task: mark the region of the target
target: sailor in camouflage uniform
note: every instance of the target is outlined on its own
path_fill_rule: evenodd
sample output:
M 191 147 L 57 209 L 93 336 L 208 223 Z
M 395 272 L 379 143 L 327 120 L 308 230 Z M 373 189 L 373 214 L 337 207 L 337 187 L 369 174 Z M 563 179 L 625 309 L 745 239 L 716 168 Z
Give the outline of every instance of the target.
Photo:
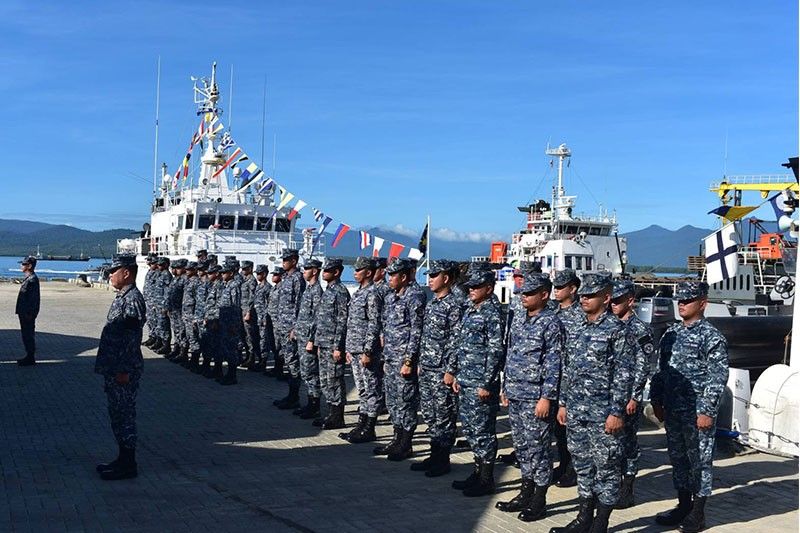
M 385 276 L 388 263 L 387 258 L 378 257 L 374 258 L 375 263 L 375 272 L 373 276 L 373 284 L 383 299 L 388 295 L 393 292 L 386 281 Z
M 266 376 L 282 379 L 283 375 L 284 362 L 279 348 L 275 328 L 278 321 L 278 306 L 279 300 L 277 294 L 277 290 L 284 274 L 284 270 L 282 266 L 276 266 L 273 271 L 271 276 L 272 284 L 267 302 L 267 320 L 265 325 L 267 335 L 265 339 L 267 345 L 262 347 L 262 353 L 266 359 L 268 354 L 272 355 L 274 365 L 272 369 L 264 372 Z
M 241 293 L 240 284 L 235 277 L 237 268 L 234 262 L 228 262 L 222 269 L 222 282 L 218 300 L 220 332 L 220 357 L 227 365 L 227 370 L 225 376 L 217 381 L 223 385 L 232 385 L 237 383 L 236 369 L 239 364 L 241 353 L 239 349 L 241 327 Z
M 175 259 L 171 264 L 173 277 L 166 294 L 167 310 L 170 322 L 172 333 L 172 339 L 174 343 L 171 352 L 166 357 L 171 360 L 176 360 L 183 354 L 185 343 L 185 332 L 181 309 L 182 305 L 183 291 L 186 279 L 185 276 L 185 267 L 188 262 L 184 259 Z
M 384 345 L 383 349 L 384 367 L 384 389 L 387 406 L 394 429 L 394 436 L 388 445 L 375 448 L 372 452 L 377 455 L 387 455 L 388 460 L 399 461 L 412 456 L 412 438 L 417 425 L 419 402 L 418 379 L 417 371 L 426 296 L 419 286 L 413 279 L 416 260 L 396 258 L 387 268 L 386 272 L 389 276 L 389 284 L 393 292 L 385 298 L 382 316 Z
M 196 295 L 199 279 L 197 276 L 197 263 L 194 261 L 187 261 L 185 270 L 183 291 L 182 295 L 181 312 L 185 342 L 181 355 L 177 358 L 173 359 L 173 362 L 177 362 L 187 368 L 190 366 L 190 357 L 200 350 L 198 333 L 195 327 L 195 321 L 194 314 L 196 303 Z
M 169 269 L 170 265 L 170 259 L 163 256 L 158 258 L 159 275 L 154 285 L 154 300 L 157 320 L 156 320 L 158 336 L 160 342 L 160 346 L 155 352 L 161 355 L 169 355 L 171 350 L 171 330 L 167 306 L 167 292 L 172 281 L 172 274 Z
M 143 369 L 143 358 L 140 345 L 146 317 L 146 305 L 143 297 L 135 285 L 137 270 L 135 255 L 119 255 L 114 257 L 109 272 L 109 282 L 118 291 L 108 313 L 106 323 L 101 334 L 94 371 L 104 377 L 104 388 L 108 402 L 108 410 L 112 429 L 119 448 L 119 457 L 112 462 L 98 465 L 97 470 L 103 480 L 116 480 L 136 477 L 138 473 L 135 455 L 137 437 L 136 426 L 136 398 Z
M 633 372 L 632 387 L 626 407 L 625 426 L 623 436 L 623 479 L 617 509 L 624 509 L 634 505 L 634 481 L 638 471 L 640 452 L 637 435 L 642 414 L 644 389 L 650 376 L 650 360 L 654 352 L 653 336 L 650 327 L 640 320 L 634 312 L 635 288 L 633 281 L 628 279 L 615 280 L 612 293 L 611 310 L 627 327 L 631 344 L 629 353 L 633 358 Z
M 680 524 L 679 529 L 686 533 L 701 531 L 705 528 L 704 511 L 706 500 L 712 489 L 712 467 L 717 415 L 728 377 L 728 352 L 726 339 L 703 315 L 707 304 L 708 286 L 705 282 L 681 282 L 677 288 L 678 310 L 682 321 L 672 325 L 660 340 L 659 367 L 651 382 L 651 400 L 656 416 L 665 423 L 670 461 L 673 467 L 673 483 L 679 498 L 678 507 L 655 517 L 658 524 L 674 526 Z
M 464 435 L 469 443 L 474 457 L 474 470 L 467 479 L 454 481 L 452 486 L 466 496 L 475 497 L 493 493 L 495 488 L 493 472 L 497 451 L 496 419 L 499 408 L 500 376 L 505 357 L 503 341 L 505 320 L 499 301 L 493 293 L 496 277 L 492 269 L 475 267 L 465 284 L 469 290 L 470 304 L 464 313 L 459 331 L 457 347 L 457 359 L 454 370 L 456 379 L 453 387 L 459 398 L 459 414 Z
M 430 457 L 411 465 L 411 471 L 424 471 L 427 477 L 437 477 L 450 472 L 450 453 L 455 441 L 457 414 L 456 397 L 452 390 L 452 381 L 446 381 L 446 373 L 455 366 L 456 354 L 456 344 L 463 310 L 462 303 L 450 290 L 454 278 L 453 274 L 454 262 L 446 260 L 431 261 L 427 274 L 429 287 L 435 295 L 425 308 L 418 372 L 421 410 L 428 428 L 431 450 Z
M 284 273 L 281 282 L 276 288 L 274 296 L 278 298 L 278 321 L 275 328 L 275 333 L 284 363 L 289 373 L 288 386 L 289 390 L 287 396 L 280 400 L 276 400 L 273 404 L 283 409 L 295 409 L 299 404 L 299 389 L 301 384 L 300 365 L 297 342 L 293 334 L 300 305 L 302 293 L 305 289 L 305 281 L 297 266 L 299 257 L 297 249 L 285 249 L 282 254 Z
M 344 411 L 346 396 L 345 380 L 344 376 L 346 359 L 345 346 L 348 311 L 350 296 L 347 289 L 340 280 L 343 269 L 342 259 L 327 258 L 323 267 L 323 279 L 327 284 L 314 319 L 311 336 L 306 349 L 310 351 L 317 350 L 319 365 L 321 389 L 328 406 L 328 414 L 323 420 L 321 417 L 314 420 L 313 425 L 325 429 L 339 429 L 344 427 Z
M 242 306 L 242 319 L 244 328 L 246 347 L 248 355 L 247 359 L 243 362 L 243 366 L 254 371 L 261 361 L 260 344 L 258 334 L 258 319 L 254 305 L 255 290 L 258 283 L 253 273 L 253 261 L 246 260 L 241 262 L 242 276 L 241 288 Z
M 301 407 L 297 406 L 299 386 L 290 390 L 291 394 L 287 399 L 276 404 L 280 409 L 287 409 L 296 406 L 292 413 L 304 419 L 313 419 L 319 417 L 319 409 L 321 392 L 319 374 L 319 366 L 317 356 L 314 351 L 310 352 L 306 349 L 309 340 L 312 336 L 312 331 L 314 320 L 323 292 L 318 278 L 322 265 L 320 260 L 310 259 L 305 262 L 303 276 L 306 286 L 300 298 L 300 305 L 294 329 L 290 333 L 289 338 L 296 343 L 299 356 L 301 378 L 307 389 L 307 404 Z
M 565 348 L 562 353 L 562 380 L 560 390 L 563 390 L 567 355 L 577 339 L 579 330 L 585 319 L 585 314 L 582 310 L 577 292 L 581 284 L 580 280 L 573 269 L 565 269 L 557 272 L 553 275 L 554 297 L 549 306 L 557 315 L 565 329 Z M 555 424 L 554 431 L 556 440 L 559 464 L 553 473 L 553 481 L 556 486 L 563 488 L 577 486 L 577 476 L 567 444 L 567 430 L 565 425 Z
M 158 258 L 153 253 L 147 256 L 146 262 L 148 266 L 148 270 L 145 276 L 144 284 L 141 292 L 146 303 L 147 321 L 149 332 L 147 340 L 143 342 L 143 345 L 154 350 L 159 348 L 157 342 L 158 338 L 157 335 L 154 297 L 156 289 L 155 285 L 159 275 L 159 271 L 157 262 Z
M 219 301 L 223 284 L 221 277 L 222 266 L 214 264 L 208 267 L 207 274 L 208 279 L 206 293 L 205 307 L 203 320 L 205 333 L 204 344 L 203 364 L 202 368 L 204 377 L 209 378 L 222 379 L 223 375 L 221 347 L 221 330 Z M 215 363 L 212 370 L 211 362 Z
M 509 407 L 509 417 L 514 445 L 522 477 L 521 492 L 509 502 L 497 502 L 496 507 L 503 512 L 521 512 L 517 517 L 527 522 L 544 518 L 546 506 L 546 493 L 551 480 L 552 460 L 550 453 L 553 425 L 557 408 L 558 392 L 561 370 L 561 356 L 565 335 L 563 326 L 552 310 L 547 309 L 552 283 L 547 274 L 528 271 L 517 291 L 520 296 L 521 312 L 515 313 L 511 322 L 505 369 L 502 400 Z
M 622 475 L 622 440 L 625 412 L 632 380 L 632 365 L 627 331 L 624 324 L 608 310 L 611 298 L 612 282 L 610 273 L 585 274 L 579 291 L 580 301 L 585 317 L 575 337 L 567 347 L 566 362 L 562 384 L 558 422 L 567 426 L 568 445 L 573 459 L 578 478 L 579 509 L 577 517 L 565 527 L 552 528 L 550 533 L 560 533 L 591 530 L 603 533 L 607 531 L 609 518 L 618 500 Z
M 383 299 L 373 281 L 376 264 L 374 259 L 362 256 L 357 258 L 354 265 L 354 277 L 359 286 L 350 301 L 349 306 L 346 339 L 346 359 L 350 363 L 359 399 L 359 421 L 350 432 L 339 433 L 339 437 L 352 443 L 362 443 L 376 440 L 375 426 L 382 403 L 383 375 L 383 362 L 381 358 L 380 335 Z
M 191 318 L 194 330 L 195 338 L 190 340 L 190 348 L 192 355 L 189 365 L 189 369 L 194 373 L 201 373 L 200 358 L 202 354 L 204 360 L 208 358 L 206 346 L 207 337 L 207 333 L 204 322 L 205 314 L 205 308 L 209 289 L 211 284 L 208 279 L 207 272 L 209 265 L 206 259 L 198 264 L 197 269 L 197 282 L 194 294 L 195 299 L 194 310 Z

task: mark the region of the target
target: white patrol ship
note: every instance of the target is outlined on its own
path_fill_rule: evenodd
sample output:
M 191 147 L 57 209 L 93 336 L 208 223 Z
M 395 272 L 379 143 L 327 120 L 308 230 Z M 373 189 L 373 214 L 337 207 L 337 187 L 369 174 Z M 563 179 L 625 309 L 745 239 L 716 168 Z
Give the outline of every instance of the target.
M 512 236 L 510 244 L 505 242 L 492 242 L 490 256 L 475 256 L 472 261 L 486 261 L 497 264 L 507 264 L 499 272 L 495 292 L 502 303 L 508 303 L 513 293 L 513 270 L 523 262 L 538 262 L 546 273 L 572 267 L 580 276 L 590 272 L 609 271 L 614 274 L 621 274 L 627 261 L 627 247 L 626 238 L 617 236 L 618 226 L 615 213 L 608 213 L 602 209 L 597 217 L 573 213 L 576 197 L 567 195 L 564 188 L 565 161 L 568 168 L 571 152 L 565 143 L 555 148 L 547 148 L 546 155 L 557 161 L 557 174 L 555 178 L 550 201 L 540 200 L 517 209 L 526 215 L 526 225 Z
M 142 286 L 146 270 L 146 256 L 151 253 L 173 259 L 184 258 L 195 260 L 197 251 L 205 249 L 210 254 L 216 254 L 221 265 L 226 255 L 235 255 L 239 261 L 249 260 L 256 264 L 267 264 L 271 270 L 281 263 L 281 252 L 286 248 L 299 248 L 301 257 L 324 260 L 323 239 L 315 243 L 315 228 L 298 229 L 297 224 L 302 215 L 296 214 L 290 219 L 291 205 L 276 211 L 274 192 L 277 186 L 268 179 L 258 179 L 242 184 L 242 167 L 225 166 L 235 154 L 235 145 L 219 147 L 225 136 L 223 128 L 215 127 L 223 110 L 218 106 L 220 95 L 216 80 L 216 63 L 213 63 L 211 78 L 193 79 L 197 113 L 206 125 L 193 142 L 194 149 L 202 152 L 199 168 L 178 177 L 168 174 L 166 164 L 162 165 L 160 186 L 154 192 L 150 222 L 145 224 L 139 238 L 118 240 L 117 253 L 135 253 L 140 268 L 137 283 Z

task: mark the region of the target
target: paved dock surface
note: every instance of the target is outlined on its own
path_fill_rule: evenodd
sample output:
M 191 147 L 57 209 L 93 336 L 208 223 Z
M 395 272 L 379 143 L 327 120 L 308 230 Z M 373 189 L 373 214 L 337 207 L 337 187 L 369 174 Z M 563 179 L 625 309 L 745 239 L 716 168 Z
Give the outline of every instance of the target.
M 139 478 L 109 483 L 98 479 L 95 464 L 115 457 L 116 449 L 109 425 L 100 377 L 92 373 L 97 343 L 113 293 L 53 282 L 42 285 L 42 312 L 37 323 L 38 365 L 21 369 L 13 361 L 23 355 L 14 308 L 17 285 L 0 284 L 0 467 L 0 531 L 253 531 L 432 531 L 545 531 L 573 519 L 578 504 L 575 489 L 550 489 L 551 512 L 543 521 L 527 525 L 493 507 L 496 501 L 513 497 L 519 486 L 519 470 L 497 465 L 499 492 L 495 496 L 469 499 L 450 488 L 451 480 L 469 475 L 470 453 L 455 455 L 453 474 L 431 480 L 408 469 L 409 461 L 394 463 L 371 456 L 372 445 L 349 445 L 337 438 L 338 431 L 324 432 L 271 405 L 286 393 L 286 384 L 255 373 L 240 372 L 240 385 L 223 388 L 145 350 L 145 371 L 139 398 Z M 734 456 L 720 453 L 715 461 L 715 492 L 706 505 L 709 531 L 777 532 L 798 530 L 798 461 L 752 452 Z M 612 531 L 665 531 L 653 523 L 653 515 L 674 505 L 663 431 L 650 426 L 641 433 L 643 468 L 636 485 L 638 506 L 612 514 Z M 505 417 L 500 424 L 502 453 L 510 451 L 511 442 Z M 348 424 L 355 423 L 355 394 L 349 379 Z M 382 420 L 380 427 L 381 440 L 387 440 L 392 428 Z M 414 450 L 420 455 L 428 449 L 419 436 Z

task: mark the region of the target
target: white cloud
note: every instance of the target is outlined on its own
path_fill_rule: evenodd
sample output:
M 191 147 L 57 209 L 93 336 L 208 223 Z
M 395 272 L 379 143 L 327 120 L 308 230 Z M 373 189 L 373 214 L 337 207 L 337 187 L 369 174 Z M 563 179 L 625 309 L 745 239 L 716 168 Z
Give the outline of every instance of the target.
M 488 232 L 460 232 L 447 228 L 434 228 L 432 232 L 433 237 L 438 240 L 456 242 L 489 243 L 493 241 L 504 240 L 499 234 Z

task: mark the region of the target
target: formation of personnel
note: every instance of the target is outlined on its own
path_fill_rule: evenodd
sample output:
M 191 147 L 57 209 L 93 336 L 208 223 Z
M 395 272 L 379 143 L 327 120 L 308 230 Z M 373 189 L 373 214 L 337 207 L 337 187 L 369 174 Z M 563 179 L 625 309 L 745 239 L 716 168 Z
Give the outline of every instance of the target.
M 548 486 L 577 487 L 580 504 L 576 518 L 553 533 L 605 532 L 613 509 L 634 506 L 634 486 L 640 453 L 637 439 L 646 385 L 651 382 L 651 399 L 656 416 L 665 422 L 674 485 L 678 493 L 678 507 L 655 517 L 657 522 L 691 532 L 704 530 L 704 503 L 710 492 L 716 415 L 728 375 L 726 339 L 703 317 L 709 286 L 700 282 L 681 282 L 677 292 L 681 321 L 671 327 L 656 347 L 650 329 L 634 315 L 634 284 L 602 272 L 581 277 L 569 269 L 546 275 L 534 264 L 524 264 L 515 274 L 516 290 L 507 310 L 494 295 L 496 275 L 489 265 L 473 264 L 464 277 L 457 263 L 444 260 L 431 261 L 427 272 L 431 301 L 416 281 L 416 260 L 358 257 L 354 266 L 357 288 L 352 295 L 342 283 L 342 259 L 307 260 L 301 271 L 297 249 L 282 253 L 282 266 L 270 273 L 266 266 L 226 257 L 221 265 L 203 251 L 196 262 L 152 257 L 144 288 L 150 336 L 144 343 L 166 357 L 224 385 L 236 384 L 238 366 L 288 381 L 288 394 L 273 404 L 325 430 L 344 429 L 345 369 L 349 364 L 358 392 L 358 423 L 339 437 L 354 444 L 376 441 L 375 426 L 379 415 L 388 413 L 394 431 L 391 440 L 372 451 L 394 462 L 409 458 L 420 412 L 428 427 L 430 455 L 410 467 L 432 478 L 450 473 L 450 455 L 456 441 L 457 421 L 474 457 L 474 469 L 466 479 L 451 484 L 469 498 L 495 493 L 494 469 L 498 447 L 496 422 L 501 406 L 507 407 L 514 446 L 512 461 L 521 468 L 521 491 L 511 500 L 497 503 L 497 508 L 527 522 L 543 519 L 547 511 Z M 557 457 L 551 457 L 552 440 L 556 442 Z M 301 388 L 306 390 L 306 404 L 301 404 Z M 658 367 L 650 368 L 658 353 Z

